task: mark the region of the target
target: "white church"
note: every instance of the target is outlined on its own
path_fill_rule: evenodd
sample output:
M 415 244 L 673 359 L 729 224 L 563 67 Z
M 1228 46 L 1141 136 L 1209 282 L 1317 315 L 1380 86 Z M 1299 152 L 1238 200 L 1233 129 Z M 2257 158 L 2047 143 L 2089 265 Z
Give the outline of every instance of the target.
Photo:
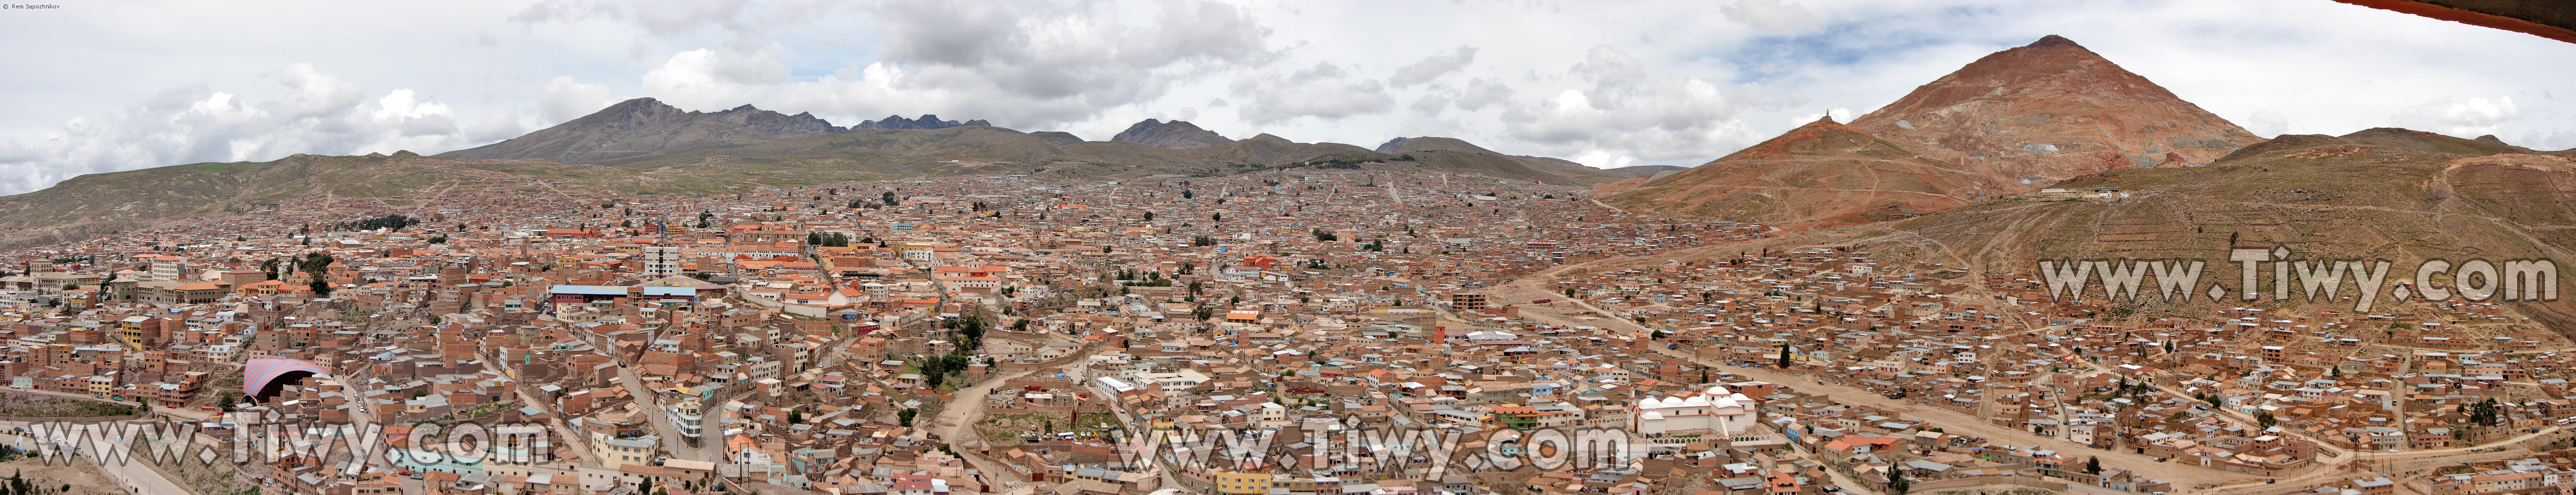
M 1755 400 L 1743 394 L 1730 392 L 1722 386 L 1711 386 L 1707 391 L 1676 396 L 1643 399 L 1632 406 L 1639 434 L 1651 435 L 1706 433 L 1721 435 L 1732 435 L 1756 431 L 1759 418 Z

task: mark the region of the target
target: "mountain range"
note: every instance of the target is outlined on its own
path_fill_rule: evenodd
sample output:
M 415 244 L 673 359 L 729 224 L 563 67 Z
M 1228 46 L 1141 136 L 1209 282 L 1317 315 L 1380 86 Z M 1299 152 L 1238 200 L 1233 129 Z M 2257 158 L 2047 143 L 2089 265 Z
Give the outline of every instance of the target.
M 636 98 L 560 124 L 492 144 L 424 156 L 407 151 L 363 156 L 296 155 L 266 162 L 202 163 L 79 176 L 43 190 L 0 198 L 0 249 L 45 244 L 197 217 L 251 211 L 328 193 L 327 197 L 377 201 L 400 206 L 468 184 L 541 183 L 635 194 L 740 192 L 770 186 L 933 175 L 1031 174 L 1047 177 L 1215 176 L 1309 166 L 1411 173 L 1459 173 L 1563 185 L 1604 183 L 1660 170 L 1645 169 L 1601 170 L 1560 159 L 1505 155 L 1449 137 L 1404 138 L 1387 152 L 1341 143 L 1300 143 L 1266 133 L 1234 140 L 1184 121 L 1143 120 L 1108 141 L 1091 141 L 1060 131 L 1025 132 L 989 125 L 987 121 L 891 116 L 844 128 L 807 113 L 789 115 L 746 105 L 718 112 L 685 111 L 651 98 Z

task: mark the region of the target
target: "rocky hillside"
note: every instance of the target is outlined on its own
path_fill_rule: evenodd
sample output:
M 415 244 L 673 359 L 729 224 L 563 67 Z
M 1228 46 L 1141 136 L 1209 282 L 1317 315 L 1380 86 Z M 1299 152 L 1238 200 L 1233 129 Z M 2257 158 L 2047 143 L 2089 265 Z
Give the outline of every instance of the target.
M 1876 222 L 1954 208 L 1972 200 L 1983 178 L 1974 172 L 1875 137 L 1855 127 L 1821 119 L 1701 166 L 1630 187 L 1606 197 L 1605 201 L 1628 208 L 1710 218 L 1810 227 Z
M 2109 170 L 2072 178 L 2058 184 L 2069 193 L 2034 192 L 1972 203 L 1931 215 L 1856 228 L 1853 238 L 1837 241 L 1871 249 L 1875 246 L 1915 246 L 1918 259 L 1988 273 L 2030 274 L 2039 259 L 2160 258 L 2215 259 L 2212 265 L 2225 265 L 2230 247 L 2286 247 L 2302 259 L 2385 259 L 2407 268 L 2425 260 L 2576 258 L 2576 157 L 2530 154 L 2520 147 L 2384 127 L 2340 136 L 2286 135 L 2250 145 L 2198 168 Z M 2555 328 L 2576 328 L 2568 297 L 2532 307 Z M 2140 311 L 2170 311 L 2177 306 L 2153 298 L 2114 304 Z M 2353 300 L 2311 303 L 2267 301 L 2252 303 L 2267 307 L 2339 306 L 2350 312 Z M 2211 267 L 2228 275 L 2223 282 L 2235 286 L 2233 265 Z M 2095 189 L 2114 189 L 2127 197 L 2099 197 Z M 2412 272 L 2390 277 L 2411 280 Z
M 713 113 L 681 110 L 651 98 L 640 98 L 622 102 L 581 118 L 490 145 L 442 153 L 437 156 L 466 159 L 542 159 L 565 163 L 601 163 L 650 156 L 678 145 L 708 141 L 754 142 L 825 134 L 847 130 L 806 113 L 787 115 L 746 106 Z
M 1198 127 L 1186 121 L 1163 122 L 1156 119 L 1146 119 L 1113 136 L 1111 141 L 1135 143 L 1170 149 L 1184 149 L 1221 145 L 1234 141 L 1217 134 Z
M 2208 163 L 2260 138 L 2063 37 L 2049 35 L 2029 45 L 1989 54 L 1853 121 L 1852 125 L 1873 135 L 1977 171 L 2010 187 L 2027 178 L 2038 184 L 2103 170 L 2152 167 L 2173 168 Z

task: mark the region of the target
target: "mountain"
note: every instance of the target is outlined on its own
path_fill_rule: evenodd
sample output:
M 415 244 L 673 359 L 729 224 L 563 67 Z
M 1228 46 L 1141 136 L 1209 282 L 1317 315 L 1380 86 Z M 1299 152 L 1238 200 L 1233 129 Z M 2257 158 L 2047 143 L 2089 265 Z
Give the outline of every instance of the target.
M 1972 169 L 1997 180 L 2016 183 L 2025 178 L 2040 183 L 2111 169 L 2202 165 L 2261 138 L 2187 101 L 2066 38 L 2050 34 L 2028 45 L 1989 54 L 1857 119 L 1851 125 L 1881 138 Z
M 936 115 L 925 114 L 916 119 L 906 119 L 898 115 L 890 115 L 882 120 L 876 120 L 864 121 L 850 129 L 938 129 L 963 126 L 990 126 L 989 122 L 980 119 L 963 122 L 938 120 Z
M 1910 253 L 1903 258 L 1995 274 L 2031 273 L 2040 259 L 2213 259 L 2214 279 L 2235 287 L 2235 268 L 2226 262 L 2231 247 L 2286 247 L 2304 259 L 2385 259 L 2408 269 L 2425 259 L 2576 259 L 2576 174 L 2576 157 L 2543 155 L 2493 141 L 2463 139 L 2420 131 L 2380 128 L 2338 136 L 2285 135 L 2245 146 L 2200 168 L 2111 170 L 2070 178 L 2057 185 L 2070 193 L 2033 192 L 1971 203 L 1938 213 L 1851 229 L 1836 245 Z M 2576 297 L 2523 306 L 2547 327 L 2576 330 Z M 2172 306 L 2150 297 L 2137 311 L 2207 314 L 2205 310 Z M 2321 300 L 2324 307 L 2352 311 L 2352 301 Z M 2126 197 L 2099 197 L 2095 189 L 2116 189 Z M 2298 304 L 2265 300 L 2260 306 L 2287 308 Z M 2391 276 L 2392 280 L 2412 279 L 2412 271 Z
M 1178 154 L 1214 163 L 1273 166 L 1288 165 L 1308 161 L 1343 159 L 1361 161 L 1372 161 L 1385 159 L 1380 154 L 1352 145 L 1337 143 L 1299 143 L 1265 133 L 1253 137 L 1221 144 L 1176 150 Z
M 1452 138 L 1417 138 L 1397 156 L 1341 143 L 1301 143 L 1265 133 L 1241 141 L 1222 138 L 1184 122 L 1153 122 L 1121 135 L 1167 144 L 1197 140 L 1199 146 L 1171 148 L 1121 141 L 1085 141 L 1069 132 L 1024 132 L 992 126 L 892 117 L 844 130 L 807 114 L 783 115 L 746 106 L 721 112 L 689 112 L 644 98 L 626 101 L 572 121 L 490 145 L 429 156 L 407 152 L 361 156 L 296 155 L 268 162 L 202 163 L 79 176 L 36 192 L 0 197 L 0 249 L 55 243 L 116 231 L 258 211 L 310 212 L 316 209 L 417 212 L 430 204 L 468 204 L 522 196 L 741 192 L 783 186 L 919 176 L 1026 174 L 1045 178 L 1216 176 L 1299 167 L 1483 175 L 1506 180 L 1578 185 L 1618 180 L 1617 176 L 1562 160 L 1507 156 Z M 873 128 L 888 125 L 937 128 Z
M 1111 141 L 1135 143 L 1170 149 L 1185 149 L 1225 144 L 1234 141 L 1210 131 L 1205 130 L 1185 121 L 1164 122 L 1149 118 L 1139 122 L 1112 137 Z
M 442 153 L 437 156 L 465 159 L 542 159 L 565 163 L 595 163 L 653 155 L 675 145 L 713 140 L 755 142 L 764 140 L 801 137 L 846 131 L 808 113 L 789 115 L 754 108 L 748 105 L 713 113 L 680 110 L 651 98 L 637 98 L 610 106 L 592 114 L 508 140 L 479 147 Z
M 2257 141 L 2257 137 L 2063 37 L 2049 35 L 2030 44 L 1986 55 L 1846 125 L 1821 120 L 1792 130 L 1777 138 L 1679 174 L 1602 186 L 1609 204 L 1661 213 L 1820 227 L 1894 219 L 1939 211 L 1984 198 L 2042 188 L 2064 179 L 2111 170 L 2198 167 Z
M 1424 136 L 1408 138 L 1397 138 L 1379 147 L 1377 152 L 1394 155 L 1389 164 L 1401 163 L 1422 168 L 1426 171 L 1481 174 L 1495 177 L 1561 185 L 1583 185 L 1615 181 L 1622 178 L 1602 170 L 1561 159 L 1507 155 L 1484 148 L 1460 139 L 1445 137 Z
M 1679 173 L 1643 181 L 1605 199 L 1607 203 L 1665 213 L 1781 225 L 1816 226 L 1875 222 L 1949 209 L 1970 202 L 1983 178 L 1974 172 L 1924 155 L 1828 118 L 1808 123 L 1785 134 Z

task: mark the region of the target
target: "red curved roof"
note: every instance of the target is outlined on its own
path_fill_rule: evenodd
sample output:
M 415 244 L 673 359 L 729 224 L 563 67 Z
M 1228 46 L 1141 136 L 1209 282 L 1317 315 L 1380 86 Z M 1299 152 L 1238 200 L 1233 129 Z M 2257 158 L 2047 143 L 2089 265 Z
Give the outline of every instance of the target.
M 284 374 L 295 371 L 306 371 L 315 374 L 325 375 L 333 373 L 331 369 L 320 364 L 304 360 L 277 358 L 261 358 L 250 360 L 245 367 L 244 396 L 255 397 L 271 381 Z

